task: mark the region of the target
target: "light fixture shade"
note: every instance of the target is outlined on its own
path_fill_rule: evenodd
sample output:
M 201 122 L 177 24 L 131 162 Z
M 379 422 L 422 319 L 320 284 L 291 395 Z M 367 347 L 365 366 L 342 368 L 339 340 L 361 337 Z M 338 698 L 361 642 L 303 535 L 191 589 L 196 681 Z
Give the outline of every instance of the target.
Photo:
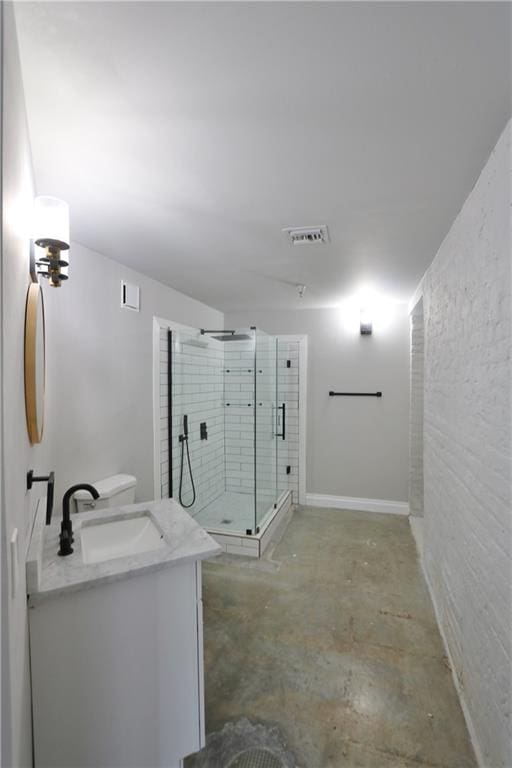
M 69 229 L 69 207 L 67 203 L 57 198 L 48 196 L 40 196 L 35 199 L 34 208 L 33 239 L 37 245 L 45 248 L 52 247 L 61 250 L 65 250 L 69 249 L 70 238 Z

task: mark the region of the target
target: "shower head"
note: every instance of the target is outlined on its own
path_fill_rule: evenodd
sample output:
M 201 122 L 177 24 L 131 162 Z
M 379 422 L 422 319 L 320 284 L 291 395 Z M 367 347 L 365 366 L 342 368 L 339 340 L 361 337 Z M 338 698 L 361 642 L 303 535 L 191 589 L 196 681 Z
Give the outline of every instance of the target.
M 251 336 L 242 333 L 238 334 L 234 333 L 229 335 L 219 336 L 216 335 L 211 337 L 217 340 L 224 342 L 229 341 L 244 341 L 251 340 Z
M 212 338 L 222 342 L 229 341 L 243 341 L 252 340 L 252 336 L 242 333 L 238 333 L 234 330 L 209 330 L 201 329 L 200 331 L 201 335 L 209 334 L 212 335 Z

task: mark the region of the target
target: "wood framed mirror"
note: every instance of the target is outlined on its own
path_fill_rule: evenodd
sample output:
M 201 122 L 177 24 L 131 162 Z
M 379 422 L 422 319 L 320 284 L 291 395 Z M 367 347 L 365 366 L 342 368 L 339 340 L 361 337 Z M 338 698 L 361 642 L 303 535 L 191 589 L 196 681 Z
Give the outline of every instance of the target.
M 25 408 L 28 434 L 31 444 L 36 444 L 41 442 L 43 434 L 44 422 L 45 390 L 45 320 L 43 294 L 39 283 L 34 282 L 28 287 L 25 316 L 24 368 L 25 388 Z

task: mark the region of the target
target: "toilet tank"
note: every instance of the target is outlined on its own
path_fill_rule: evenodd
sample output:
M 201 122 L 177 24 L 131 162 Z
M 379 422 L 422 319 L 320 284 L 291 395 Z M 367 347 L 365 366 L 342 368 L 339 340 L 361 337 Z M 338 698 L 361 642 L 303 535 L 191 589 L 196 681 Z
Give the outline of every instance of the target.
M 74 495 L 75 506 L 76 512 L 84 512 L 92 509 L 96 509 L 116 507 L 134 503 L 135 495 L 136 479 L 133 475 L 119 474 L 91 483 L 97 490 L 100 496 L 95 502 L 87 491 L 77 491 Z

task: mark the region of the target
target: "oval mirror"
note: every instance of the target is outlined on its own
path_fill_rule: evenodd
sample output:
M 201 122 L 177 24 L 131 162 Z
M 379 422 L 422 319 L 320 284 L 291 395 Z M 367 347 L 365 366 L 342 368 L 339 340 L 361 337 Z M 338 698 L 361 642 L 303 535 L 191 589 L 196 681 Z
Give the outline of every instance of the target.
M 28 288 L 25 317 L 25 356 L 24 360 L 25 384 L 25 396 L 26 416 L 29 439 L 32 444 L 40 443 L 43 435 L 45 390 L 45 321 L 43 295 L 39 283 L 34 282 Z

